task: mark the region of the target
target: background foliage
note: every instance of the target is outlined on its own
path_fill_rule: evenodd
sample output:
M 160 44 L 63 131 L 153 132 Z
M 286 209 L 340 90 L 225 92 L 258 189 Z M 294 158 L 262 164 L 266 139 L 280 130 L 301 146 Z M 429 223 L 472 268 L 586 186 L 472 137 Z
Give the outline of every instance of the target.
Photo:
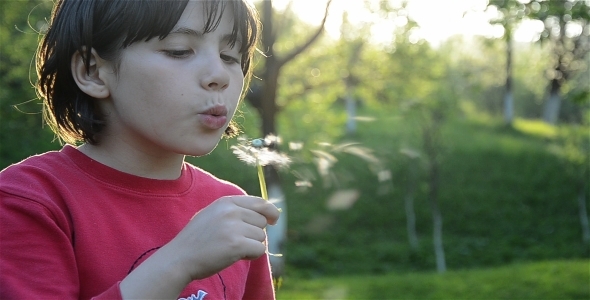
M 486 294 L 499 298 L 535 298 L 554 294 L 587 299 L 589 244 L 583 238 L 580 215 L 589 211 L 579 208 L 577 198 L 588 199 L 589 99 L 587 92 L 590 75 L 587 62 L 568 82 L 558 125 L 548 125 L 540 120 L 548 93 L 546 71 L 551 65 L 551 47 L 532 43 L 516 44 L 514 52 L 514 91 L 516 122 L 509 128 L 501 120 L 504 77 L 504 53 L 502 41 L 478 38 L 453 37 L 436 48 L 411 36 L 416 24 L 410 20 L 397 30 L 388 45 L 376 45 L 365 42 L 356 62 L 350 65 L 352 47 L 362 34 L 338 40 L 324 36 L 306 52 L 284 68 L 279 79 L 278 102 L 282 109 L 277 128 L 284 142 L 281 148 L 296 159 L 292 168 L 281 174 L 289 206 L 289 231 L 285 254 L 287 262 L 284 298 L 323 298 L 332 286 L 360 285 L 368 298 L 394 293 L 384 287 L 395 281 L 400 298 L 455 298 Z M 34 154 L 61 147 L 41 121 L 41 108 L 31 84 L 34 80 L 33 56 L 39 36 L 35 31 L 42 31 L 51 6 L 47 0 L 0 1 L 0 169 Z M 435 129 L 440 138 L 435 150 L 439 167 L 439 204 L 443 222 L 444 245 L 449 272 L 444 279 L 423 273 L 435 270 L 435 257 L 432 248 L 432 225 L 428 177 L 429 158 L 425 152 L 423 134 L 427 125 Z M 221 177 L 236 182 L 252 194 L 259 194 L 255 170 L 240 163 L 228 149 L 235 141 L 223 141 L 211 155 L 188 160 Z M 284 21 L 276 47 L 285 51 L 302 40 L 311 27 L 287 12 L 280 12 Z M 418 185 L 414 195 L 418 249 L 413 249 L 408 242 L 403 198 L 408 195 L 412 168 L 417 168 Z M 352 94 L 358 105 L 358 131 L 347 136 L 345 128 L 347 117 L 343 102 L 349 77 L 354 75 L 356 82 Z M 237 119 L 249 137 L 258 137 L 260 124 L 255 109 L 244 103 Z M 378 165 L 368 163 L 359 155 L 335 151 L 333 145 L 357 143 L 380 160 Z M 499 279 L 511 282 L 529 283 L 532 287 L 499 294 L 502 285 L 472 289 L 463 285 L 477 286 Z M 330 207 L 330 199 L 336 192 L 355 191 L 359 196 L 337 210 Z M 327 177 L 312 149 L 331 153 L 334 158 Z M 403 16 L 403 7 L 389 8 L 389 15 Z M 289 142 L 302 143 L 303 150 L 289 151 Z M 424 294 L 425 286 L 444 294 Z M 348 292 L 340 297 L 360 298 Z M 573 279 L 555 283 L 558 277 Z M 357 276 L 340 280 L 344 274 Z M 265 67 L 261 57 L 258 68 Z M 307 283 L 310 278 L 322 280 Z

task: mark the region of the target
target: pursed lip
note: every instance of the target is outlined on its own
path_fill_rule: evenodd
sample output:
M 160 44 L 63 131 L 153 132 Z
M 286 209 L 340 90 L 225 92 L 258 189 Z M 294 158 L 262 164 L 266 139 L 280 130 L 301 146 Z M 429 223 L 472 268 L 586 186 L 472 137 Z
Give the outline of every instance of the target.
M 228 111 L 226 107 L 222 105 L 217 105 L 215 106 L 210 108 L 204 111 L 199 113 L 200 114 L 204 115 L 221 116 L 227 116 Z
M 228 111 L 226 107 L 222 105 L 217 105 L 199 113 L 198 116 L 199 122 L 205 127 L 212 130 L 217 130 L 225 127 L 227 122 L 227 117 Z

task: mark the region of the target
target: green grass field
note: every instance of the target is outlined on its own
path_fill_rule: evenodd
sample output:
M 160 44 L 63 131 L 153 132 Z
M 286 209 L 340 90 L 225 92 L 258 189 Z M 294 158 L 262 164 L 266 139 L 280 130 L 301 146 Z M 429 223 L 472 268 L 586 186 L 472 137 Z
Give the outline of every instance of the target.
M 405 299 L 562 299 L 590 299 L 590 260 L 575 260 L 573 261 L 552 261 L 511 265 L 494 268 L 470 270 L 452 271 L 442 274 L 426 272 L 401 274 L 393 273 L 378 275 L 331 277 L 308 279 L 285 278 L 281 287 L 276 294 L 278 299 Z

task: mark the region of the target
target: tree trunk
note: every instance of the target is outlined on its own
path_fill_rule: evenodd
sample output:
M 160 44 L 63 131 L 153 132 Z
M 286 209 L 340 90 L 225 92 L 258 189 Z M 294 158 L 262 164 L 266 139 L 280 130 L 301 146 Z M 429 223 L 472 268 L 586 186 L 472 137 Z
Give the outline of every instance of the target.
M 346 104 L 347 117 L 346 128 L 346 133 L 349 135 L 354 135 L 356 132 L 356 102 L 352 95 L 352 87 L 347 84 L 347 94 L 345 98 Z
M 269 253 L 274 254 L 270 256 L 270 260 L 273 278 L 280 278 L 284 273 L 284 268 L 285 264 L 284 259 L 284 244 L 286 241 L 287 223 L 288 213 L 286 199 L 281 184 L 278 171 L 271 165 L 265 167 L 266 178 L 269 200 L 278 208 L 282 210 L 280 217 L 276 225 L 267 227 L 267 240 Z
M 505 124 L 511 126 L 513 122 L 514 116 L 514 102 L 513 97 L 512 60 L 512 40 L 511 36 L 508 36 L 506 42 L 506 81 L 505 85 L 504 106 L 504 114 Z
M 443 222 L 442 217 L 438 203 L 438 185 L 439 181 L 438 174 L 438 162 L 431 162 L 429 180 L 429 195 L 431 207 L 433 222 L 433 241 L 436 260 L 437 271 L 440 273 L 444 273 L 446 270 L 446 263 L 443 242 L 443 236 L 442 232 Z
M 348 76 L 344 78 L 346 89 L 346 97 L 345 95 L 347 118 L 346 129 L 347 135 L 352 135 L 356 133 L 356 125 L 357 103 L 353 96 L 353 92 L 358 83 L 358 79 L 353 73 L 353 66 L 358 63 L 361 52 L 365 42 L 361 40 L 354 43 L 352 47 L 352 52 L 349 58 L 348 65 L 347 63 Z
M 559 116 L 561 101 L 560 91 L 561 85 L 558 79 L 553 79 L 551 80 L 549 96 L 544 108 L 543 118 L 546 123 L 554 125 L 557 123 Z
M 425 121 L 423 126 L 423 142 L 428 161 L 428 181 L 429 191 L 428 195 L 430 203 L 433 222 L 433 241 L 437 270 L 440 274 L 446 272 L 446 263 L 443 242 L 443 230 L 442 232 L 443 222 L 442 217 L 438 203 L 439 177 L 439 157 L 441 145 L 440 142 L 440 129 L 442 121 L 442 116 L 439 111 L 435 110 L 430 113 L 430 119 Z
M 512 91 L 507 91 L 504 97 L 504 116 L 505 124 L 509 126 L 511 126 L 513 122 L 514 116 L 514 102 L 513 95 Z
M 582 229 L 582 239 L 584 243 L 590 243 L 590 229 L 586 203 L 586 188 L 587 184 L 585 181 L 581 186 L 578 195 L 578 200 L 579 216 Z
M 414 159 L 410 159 L 406 195 L 404 199 L 407 224 L 407 231 L 409 243 L 413 251 L 418 251 L 418 240 L 416 228 L 416 219 L 414 207 L 414 196 L 416 187 L 416 183 L 417 179 L 416 177 L 417 161 Z
M 275 55 L 274 48 L 277 34 L 273 28 L 273 9 L 271 0 L 264 0 L 262 4 L 262 21 L 263 25 L 262 38 L 262 49 L 265 55 L 265 64 L 263 73 L 261 75 L 261 88 L 252 91 L 249 95 L 248 99 L 258 111 L 262 120 L 262 135 L 265 137 L 271 134 L 278 135 L 276 120 L 279 112 L 279 108 L 276 101 L 278 86 L 278 79 L 282 66 L 292 60 L 314 43 L 323 31 L 331 1 L 329 0 L 326 6 L 325 14 L 321 24 L 306 42 L 296 47 L 289 53 L 280 58 Z M 287 207 L 284 194 L 282 190 L 277 170 L 272 166 L 265 167 L 266 178 L 269 196 L 273 200 L 277 200 L 276 205 L 283 210 L 277 225 L 267 227 L 269 253 L 282 254 L 283 245 L 286 240 L 287 214 Z M 284 272 L 284 260 L 283 256 L 271 256 L 271 265 L 274 279 L 280 277 Z
M 560 17 L 559 24 L 559 35 L 553 50 L 557 60 L 555 63 L 554 70 L 550 83 L 550 87 L 549 96 L 544 109 L 543 118 L 546 123 L 554 125 L 557 124 L 559 117 L 561 102 L 561 92 L 562 80 L 568 77 L 567 71 L 564 67 L 564 60 L 566 52 L 564 51 L 566 34 L 565 25 L 565 20 Z
M 268 250 L 270 254 L 270 261 L 272 268 L 272 273 L 275 278 L 281 277 L 284 273 L 284 260 L 283 256 L 284 248 L 283 246 L 286 240 L 287 222 L 287 207 L 284 194 L 281 187 L 277 181 L 268 185 L 269 199 L 274 202 L 275 205 L 282 210 L 281 215 L 276 225 L 267 227 L 268 245 Z

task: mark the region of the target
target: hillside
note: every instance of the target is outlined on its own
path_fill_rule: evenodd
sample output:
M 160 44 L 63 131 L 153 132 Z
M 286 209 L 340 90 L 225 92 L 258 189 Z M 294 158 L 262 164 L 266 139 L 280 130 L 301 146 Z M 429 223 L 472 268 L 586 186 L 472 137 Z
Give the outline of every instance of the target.
M 589 247 L 582 242 L 574 180 L 565 170 L 563 163 L 551 151 L 554 130 L 539 122 L 520 120 L 515 129 L 508 129 L 493 120 L 458 119 L 447 124 L 444 129 L 444 145 L 441 162 L 440 205 L 443 218 L 443 236 L 447 265 L 450 270 L 498 266 L 515 263 L 560 259 L 589 258 Z M 294 184 L 298 179 L 289 172 L 282 172 L 288 200 L 289 239 L 285 253 L 288 265 L 288 274 L 307 277 L 341 274 L 371 274 L 435 269 L 431 232 L 432 224 L 426 193 L 424 161 L 420 159 L 412 161 L 399 152 L 403 148 L 420 149 L 420 141 L 415 126 L 393 116 L 383 116 L 374 122 L 362 123 L 355 138 L 341 141 L 355 141 L 366 147 L 373 149 L 391 175 L 391 179 L 381 182 L 364 161 L 352 155 L 338 155 L 338 161 L 332 169 L 334 177 L 340 179 L 340 189 L 360 191 L 360 198 L 346 210 L 329 210 L 326 204 L 331 194 L 338 190 L 336 185 L 326 188 L 321 180 L 313 181 L 313 187 L 303 191 Z M 252 194 L 259 194 L 254 170 L 241 165 L 223 142 L 214 154 L 195 162 L 221 176 L 237 182 Z M 411 251 L 406 232 L 406 219 L 403 200 L 406 195 L 408 174 L 412 163 L 416 164 L 420 180 L 415 197 L 416 220 L 419 243 L 418 251 Z M 313 170 L 313 164 L 293 166 L 292 170 Z

